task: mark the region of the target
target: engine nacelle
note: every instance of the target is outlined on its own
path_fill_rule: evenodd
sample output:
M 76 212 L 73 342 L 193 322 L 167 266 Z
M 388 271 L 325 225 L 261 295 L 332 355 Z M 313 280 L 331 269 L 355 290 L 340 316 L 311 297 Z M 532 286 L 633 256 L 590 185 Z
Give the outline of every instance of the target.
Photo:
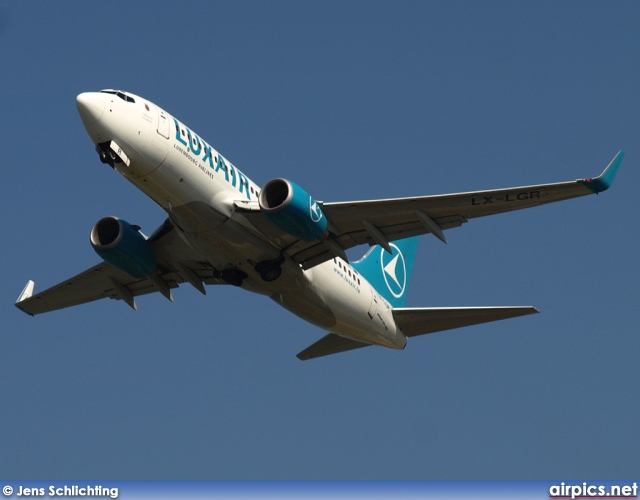
M 319 205 L 303 188 L 288 180 L 279 178 L 268 181 L 261 191 L 259 199 L 259 205 L 266 218 L 286 233 L 306 241 L 315 241 L 321 239 L 327 233 L 327 220 Z
M 144 236 L 139 231 L 139 227 L 131 225 L 127 222 L 118 218 L 109 216 L 101 219 L 95 224 L 91 232 L 91 244 L 98 255 L 105 261 L 134 278 L 141 279 L 147 277 L 157 268 L 157 258 Z

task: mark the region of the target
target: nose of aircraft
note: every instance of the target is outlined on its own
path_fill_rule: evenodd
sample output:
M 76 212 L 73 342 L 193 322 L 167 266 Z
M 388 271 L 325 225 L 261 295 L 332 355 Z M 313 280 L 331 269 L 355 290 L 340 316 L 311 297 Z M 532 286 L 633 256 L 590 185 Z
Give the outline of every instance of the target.
M 101 118 L 105 108 L 106 100 L 104 94 L 93 92 L 86 92 L 78 95 L 76 99 L 77 108 L 82 120 L 85 125 L 91 125 L 97 123 Z

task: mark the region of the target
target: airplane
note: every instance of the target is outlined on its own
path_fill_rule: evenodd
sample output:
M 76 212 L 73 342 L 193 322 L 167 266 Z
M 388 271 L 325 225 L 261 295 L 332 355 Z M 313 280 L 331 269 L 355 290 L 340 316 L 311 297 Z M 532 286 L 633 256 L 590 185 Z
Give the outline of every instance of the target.
M 113 216 L 101 218 L 90 231 L 90 243 L 103 261 L 73 277 L 34 296 L 34 282 L 30 280 L 14 305 L 31 316 L 106 298 L 120 300 L 137 310 L 136 296 L 157 292 L 173 301 L 172 290 L 186 282 L 205 295 L 205 285 L 232 285 L 267 296 L 282 307 L 329 333 L 296 356 L 305 360 L 374 345 L 403 350 L 409 337 L 537 313 L 533 306 L 404 308 L 419 236 L 429 233 L 446 244 L 445 230 L 461 226 L 470 219 L 602 192 L 611 186 L 625 152 L 619 151 L 600 176 L 565 182 L 462 193 L 364 201 L 319 202 L 294 181 L 276 177 L 261 187 L 185 124 L 145 98 L 121 90 L 80 93 L 76 99 L 78 113 L 102 163 L 118 172 L 166 211 L 167 218 L 151 236 L 144 236 L 140 227 Z M 371 247 L 361 260 L 350 263 L 345 251 L 360 244 Z

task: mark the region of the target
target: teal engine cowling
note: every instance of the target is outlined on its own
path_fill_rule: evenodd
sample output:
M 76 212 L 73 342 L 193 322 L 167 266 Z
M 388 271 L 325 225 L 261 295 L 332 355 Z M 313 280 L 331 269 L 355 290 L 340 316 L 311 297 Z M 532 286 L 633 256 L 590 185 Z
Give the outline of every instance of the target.
M 157 258 L 146 239 L 140 232 L 138 226 L 134 226 L 123 220 L 111 216 L 100 219 L 91 230 L 91 245 L 99 256 L 105 261 L 134 278 L 142 279 L 149 276 L 157 268 Z
M 300 186 L 289 180 L 278 178 L 267 182 L 261 191 L 259 199 L 260 208 L 265 217 L 287 234 L 306 241 L 316 241 L 324 237 L 327 232 L 327 220 L 319 204 Z

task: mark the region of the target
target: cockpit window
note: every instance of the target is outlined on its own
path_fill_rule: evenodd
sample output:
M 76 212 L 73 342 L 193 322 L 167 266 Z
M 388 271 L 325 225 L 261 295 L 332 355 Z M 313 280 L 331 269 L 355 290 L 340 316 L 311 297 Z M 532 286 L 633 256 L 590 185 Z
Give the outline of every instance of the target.
M 121 91 L 106 89 L 107 90 L 102 90 L 101 93 L 103 93 L 112 94 L 117 96 L 126 102 L 135 103 L 135 101 L 132 97 Z

